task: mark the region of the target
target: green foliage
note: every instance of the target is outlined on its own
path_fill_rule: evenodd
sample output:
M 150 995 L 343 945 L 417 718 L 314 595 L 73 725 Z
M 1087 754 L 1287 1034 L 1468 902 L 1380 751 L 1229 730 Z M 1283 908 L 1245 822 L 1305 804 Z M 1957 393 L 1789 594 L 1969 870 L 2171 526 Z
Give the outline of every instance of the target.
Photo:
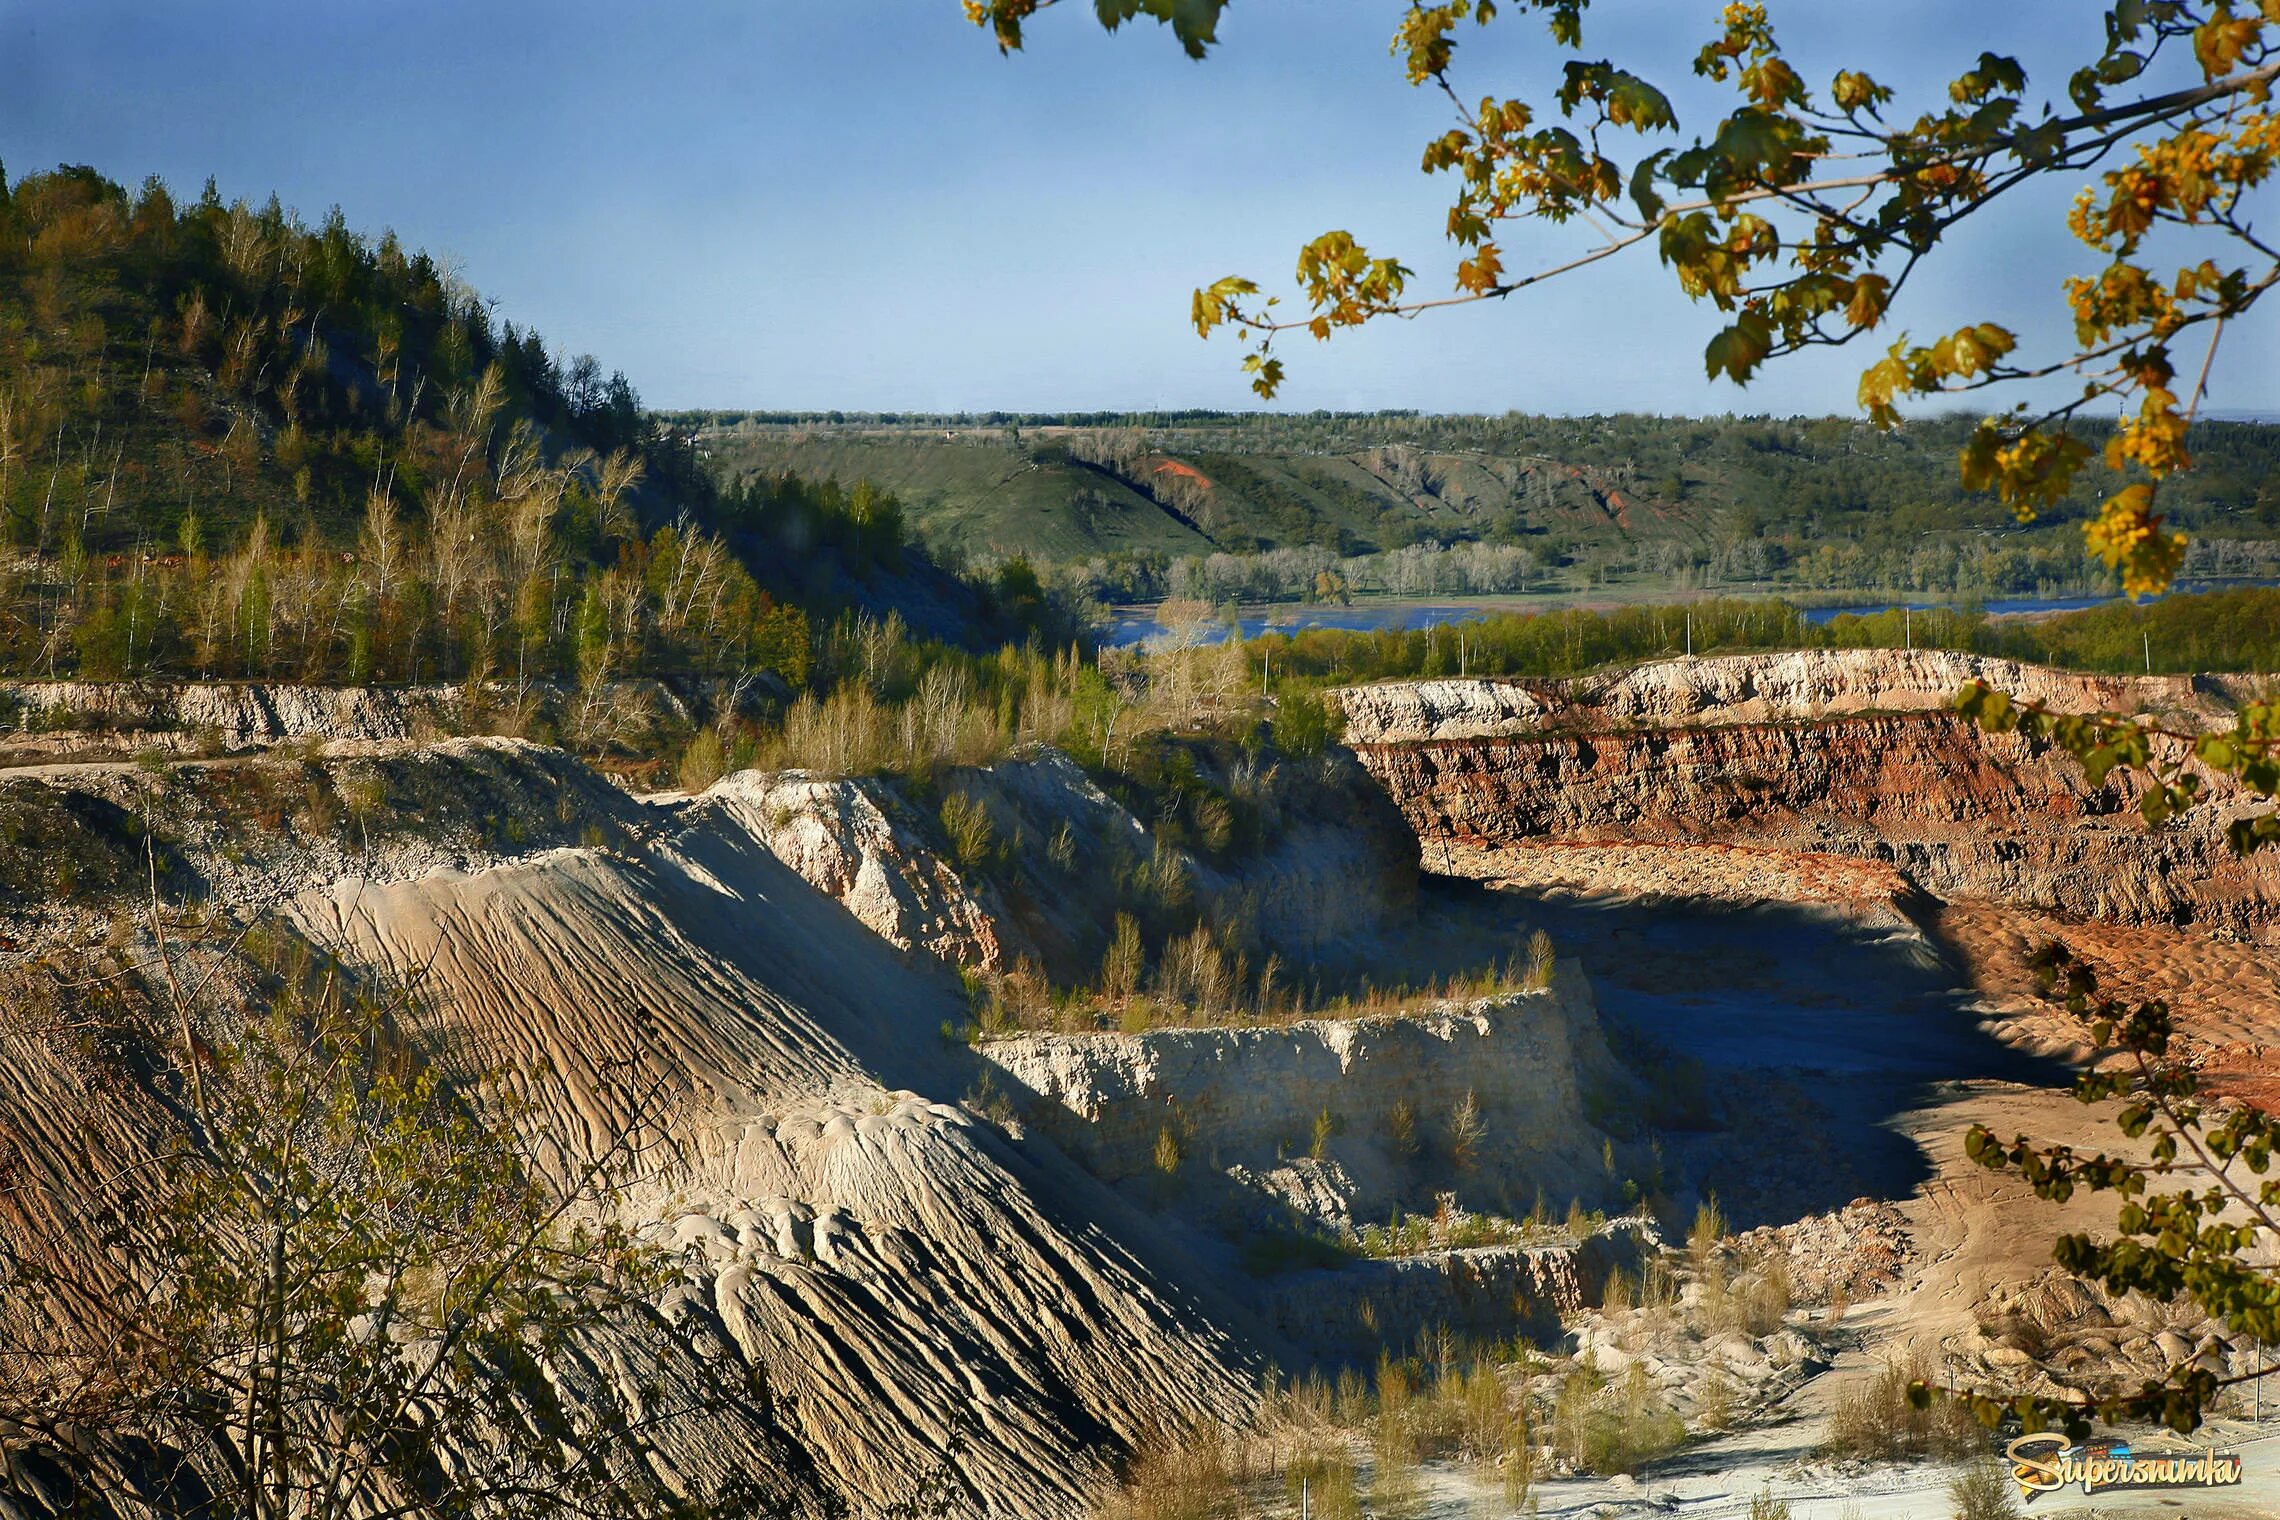
M 1167 1178 L 1177 1175 L 1183 1163 L 1183 1153 L 1179 1138 L 1169 1125 L 1160 1127 L 1154 1146 L 1152 1161 L 1158 1173 Z
M 1642 1365 L 1634 1363 L 1611 1400 L 1601 1400 L 1594 1385 L 1604 1381 L 1580 1369 L 1568 1379 L 1577 1393 L 1564 1386 L 1554 1413 L 1561 1441 L 1567 1447 L 1571 1461 L 1581 1470 L 1599 1474 L 1629 1473 L 1683 1446 L 1687 1436 L 1685 1421 L 1656 1395 Z
M 1316 694 L 1300 691 L 1285 698 L 1275 706 L 1271 725 L 1273 740 L 1277 749 L 1292 757 L 1305 758 L 1317 755 L 1343 737 L 1344 711 Z
M 1935 1374 L 1930 1358 L 1921 1347 L 1910 1347 L 1904 1354 L 1881 1364 L 1872 1376 L 1858 1377 L 1840 1392 L 1832 1408 L 1825 1438 L 1827 1449 L 1834 1455 L 1890 1460 L 1906 1456 L 1968 1457 L 1986 1451 L 1988 1436 L 1959 1401 L 1919 1404 L 1910 1391 L 1926 1384 Z
M 1386 1150 L 1397 1163 L 1405 1163 L 1413 1160 L 1419 1155 L 1421 1148 L 1417 1132 L 1414 1110 L 1406 1096 L 1397 1099 L 1388 1112 L 1386 1124 Z
M 1244 1496 L 1255 1476 L 1240 1436 L 1212 1424 L 1157 1432 L 1141 1443 L 1126 1470 L 1122 1487 L 1109 1497 L 1100 1512 L 1104 1520 L 1235 1520 L 1250 1512 Z
M 681 754 L 677 770 L 677 778 L 682 789 L 691 793 L 701 792 L 722 778 L 728 771 L 728 756 L 717 731 L 708 727 L 698 731 Z
M 1457 1209 L 1452 1195 L 1442 1194 L 1434 1213 L 1405 1215 L 1397 1211 L 1386 1224 L 1369 1224 L 1348 1231 L 1338 1244 L 1354 1255 L 1380 1259 L 1410 1257 L 1428 1252 L 1511 1245 L 1537 1245 L 1580 1242 L 1604 1226 L 1605 1216 L 1572 1204 L 1566 1220 L 1558 1226 L 1538 1217 L 1517 1221 Z
M 558 363 L 537 334 L 494 322 L 491 307 L 426 255 L 350 233 L 336 213 L 312 229 L 270 203 L 178 202 L 154 179 L 133 196 L 82 168 L 21 179 L 0 216 L 0 543 L 24 551 L 0 569 L 0 671 L 106 680 L 155 676 L 386 682 L 698 675 L 806 687 L 820 659 L 818 618 L 908 589 L 942 610 L 941 631 L 959 645 L 1075 640 L 1057 593 L 1024 569 L 965 584 L 910 556 L 903 505 L 883 486 L 749 474 L 721 483 L 685 433 L 653 423 L 629 383 L 586 356 Z
M 1284 1490 L 1294 1515 L 1302 1507 L 1308 1515 L 1327 1520 L 1362 1520 L 1363 1511 L 1352 1458 L 1334 1442 L 1309 1443 L 1290 1459 L 1285 1469 Z
M 1345 1245 L 1306 1228 L 1267 1228 L 1244 1233 L 1238 1244 L 1239 1265 L 1250 1276 L 1264 1278 L 1292 1272 L 1341 1267 L 1351 1259 Z
M 2280 1297 L 2263 1251 L 2280 1230 L 2280 1182 L 2265 1179 L 2280 1141 L 2280 1123 L 2250 1104 L 2210 1105 L 2190 1060 L 2172 1049 L 2172 1013 L 2163 1001 L 2126 1003 L 2100 994 L 2093 971 L 2055 942 L 2037 954 L 2035 965 L 2053 999 L 2080 1026 L 2093 1049 L 2074 1088 L 2082 1102 L 2121 1101 L 2117 1127 L 2143 1146 L 2144 1161 L 2108 1152 L 2086 1157 L 2068 1146 L 2042 1146 L 2022 1135 L 2007 1142 L 1980 1125 L 1966 1133 L 1966 1155 L 1991 1170 L 2016 1172 L 2043 1198 L 2062 1202 L 2081 1189 L 2112 1192 L 2121 1200 L 2112 1236 L 2063 1235 L 2053 1257 L 2064 1269 L 2117 1295 L 2138 1291 L 2157 1302 L 2189 1300 L 2232 1329 L 2263 1341 L 2280 1336 Z M 2245 1379 L 2188 1361 L 2170 1368 L 2162 1381 L 2088 1401 L 1970 1396 L 1966 1406 L 1986 1424 L 2012 1412 L 2037 1427 L 2087 1432 L 2089 1418 L 2157 1420 L 2181 1432 L 2193 1431 L 2219 1392 Z M 1919 1386 L 1916 1396 L 1929 1402 L 1933 1390 Z
M 2145 607 L 2110 606 L 2027 620 L 1996 620 L 1968 610 L 1840 614 L 1817 624 L 1786 602 L 1734 599 L 1667 605 L 1490 616 L 1464 624 L 1469 672 L 1481 676 L 1561 677 L 1683 653 L 1690 616 L 1696 655 L 1787 649 L 1942 648 L 2064 667 L 2125 673 L 2144 671 L 2149 648 L 2156 672 L 2280 669 L 2280 588 L 2252 588 L 2169 597 Z M 1247 654 L 1272 660 L 1279 684 L 1343 684 L 1454 675 L 1458 658 L 1450 629 L 1381 629 L 1360 631 L 1312 628 L 1290 633 L 1270 632 L 1246 642 Z M 2252 758 L 2256 751 L 2238 746 L 2216 752 L 2217 759 Z M 1974 717 L 1999 713 L 1974 707 Z
M 1687 1248 L 1691 1263 L 1698 1277 L 1708 1279 L 1716 1272 L 1720 1252 L 1728 1232 L 1727 1220 L 1713 1195 L 1700 1203 L 1687 1236 Z
M 1111 942 L 1103 960 L 1099 984 L 1102 997 L 1113 1002 L 1121 1002 L 1132 997 L 1139 988 L 1145 969 L 1145 956 L 1138 922 L 1131 913 L 1119 912 L 1116 916 Z
M 987 805 L 978 797 L 969 793 L 953 791 L 943 799 L 937 814 L 953 858 L 961 865 L 975 867 L 987 864 L 996 856 L 997 839 Z

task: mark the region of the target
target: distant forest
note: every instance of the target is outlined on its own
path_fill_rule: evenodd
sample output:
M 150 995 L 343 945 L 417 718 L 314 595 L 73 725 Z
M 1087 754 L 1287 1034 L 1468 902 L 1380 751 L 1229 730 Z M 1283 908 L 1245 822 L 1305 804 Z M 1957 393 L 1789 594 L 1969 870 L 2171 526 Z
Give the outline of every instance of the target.
M 2246 587 L 2217 592 L 2174 595 L 2134 606 L 2120 603 L 2044 616 L 1990 616 L 1970 608 L 1842 613 L 1817 622 L 1789 603 L 1763 598 L 1707 598 L 1685 604 L 1504 614 L 1427 628 L 1360 630 L 1317 628 L 1265 633 L 1246 642 L 1247 656 L 1282 682 L 1302 687 L 1449 676 L 1566 677 L 1694 652 L 1697 656 L 1792 649 L 1939 648 L 2088 671 L 2118 673 L 2273 672 L 2280 669 L 2280 588 Z
M 2083 554 L 2079 523 L 2112 482 L 2101 467 L 2087 470 L 2070 498 L 2031 527 L 1959 486 L 1956 455 L 1973 421 L 1962 416 L 1920 419 L 1889 435 L 1850 418 L 1331 414 L 981 414 L 941 416 L 711 412 L 666 414 L 672 433 L 733 475 L 781 473 L 874 481 L 901 496 L 921 537 L 938 552 L 988 561 L 1022 553 L 1050 566 L 1070 587 L 1103 600 L 1334 600 L 1359 595 L 1442 596 L 1620 584 L 1675 593 L 1727 588 L 1933 592 L 1984 597 L 2107 591 L 2111 577 Z M 2193 429 L 2197 470 L 2164 486 L 2164 508 L 2197 542 L 2189 578 L 2280 574 L 2280 426 L 2213 420 Z

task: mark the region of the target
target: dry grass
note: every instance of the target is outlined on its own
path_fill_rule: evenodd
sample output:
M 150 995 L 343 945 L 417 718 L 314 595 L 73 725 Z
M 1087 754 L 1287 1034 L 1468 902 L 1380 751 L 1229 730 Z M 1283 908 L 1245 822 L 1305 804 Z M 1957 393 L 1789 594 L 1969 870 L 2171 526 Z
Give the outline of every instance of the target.
M 1104 1520 L 1245 1520 L 1267 1512 L 1257 1493 L 1269 1471 L 1245 1438 L 1210 1424 L 1174 1434 L 1157 1433 L 1144 1441 L 1128 1467 L 1123 1484 L 1100 1509 Z
M 1255 960 L 1241 922 L 1217 925 L 1200 922 L 1164 942 L 1150 970 L 1136 916 L 1121 912 L 1097 980 L 1091 987 L 1046 988 L 1034 967 L 969 975 L 977 1035 L 988 1039 L 1012 1034 L 1281 1026 L 1308 1020 L 1400 1017 L 1518 996 L 1541 989 L 1521 961 L 1430 982 L 1324 993 L 1317 985 L 1300 985 L 1287 979 L 1278 955 Z M 1467 1165 L 1485 1137 L 1476 1108 L 1470 1119 L 1458 1112 L 1451 1117 L 1454 1160 Z M 946 802 L 943 823 L 955 853 L 973 845 L 978 832 L 950 819 Z
M 1469 1212 L 1457 1206 L 1454 1194 L 1439 1194 L 1433 1214 L 1396 1215 L 1387 1223 L 1346 1230 L 1339 1243 L 1352 1254 L 1382 1259 L 1412 1256 L 1435 1250 L 1456 1250 L 1495 1246 L 1533 1246 L 1579 1242 L 1605 1227 L 1605 1215 L 1573 1203 L 1565 1219 L 1555 1223 L 1540 1208 L 1521 1220 Z M 1612 1281 L 1622 1280 L 1619 1272 Z
M 1831 1454 L 1886 1460 L 1907 1456 L 1929 1455 L 1952 1458 L 1978 1454 L 1986 1450 L 1986 1434 L 1963 1405 L 1952 1399 L 1937 1400 L 1929 1410 L 1917 1410 L 1906 1393 L 1911 1382 L 1931 1380 L 1935 1372 L 1930 1355 L 1920 1345 L 1884 1363 L 1874 1377 L 1860 1380 L 1837 1396 L 1824 1445 Z
M 2017 1488 L 2001 1464 L 1985 1454 L 1965 1472 L 1950 1483 L 1949 1491 L 1954 1520 L 2016 1520 L 2021 1511 Z

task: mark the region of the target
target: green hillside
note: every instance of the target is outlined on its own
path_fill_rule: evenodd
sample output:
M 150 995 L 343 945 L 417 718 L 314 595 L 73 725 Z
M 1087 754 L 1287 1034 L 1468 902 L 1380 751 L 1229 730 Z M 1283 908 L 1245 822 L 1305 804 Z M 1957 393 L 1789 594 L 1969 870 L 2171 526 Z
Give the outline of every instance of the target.
M 1657 579 L 1677 588 L 1751 583 L 1800 589 L 1899 588 L 1995 593 L 2102 589 L 2106 578 L 2082 553 L 2079 524 L 2110 484 L 2102 469 L 2088 470 L 2071 498 L 2029 529 L 1957 483 L 1956 454 L 1971 424 L 1964 417 L 1919 421 L 1889 435 L 1849 419 L 1220 414 L 944 417 L 679 413 L 675 429 L 733 475 L 869 478 L 895 490 L 930 545 L 979 557 L 1020 555 L 1077 567 L 1101 595 L 1219 594 L 1306 595 L 1326 567 L 1354 590 L 1400 591 L 1400 578 L 1500 583 L 1417 585 L 1410 590 L 1517 591 L 1527 579 Z M 2280 427 L 2206 422 L 2193 431 L 2199 469 L 2164 488 L 2171 518 L 2204 542 L 2188 574 L 2270 573 L 2280 566 Z M 1181 559 L 1238 555 L 1250 564 L 1179 567 Z M 1476 550 L 1436 571 L 1421 554 Z
M 828 623 L 843 610 L 898 610 L 920 632 L 980 649 L 1036 630 L 1051 611 L 1022 576 L 978 586 L 946 574 L 906 544 L 900 507 L 882 491 L 780 478 L 723 489 L 697 450 L 646 414 L 632 385 L 588 356 L 558 357 L 537 334 L 493 319 L 491 306 L 424 253 L 350 231 L 336 212 L 312 228 L 278 206 L 223 201 L 213 186 L 185 205 L 154 179 L 132 194 L 87 168 L 68 167 L 0 187 L 0 671 L 109 679 L 161 675 L 379 681 L 640 674 L 771 675 L 795 687 L 808 679 Z

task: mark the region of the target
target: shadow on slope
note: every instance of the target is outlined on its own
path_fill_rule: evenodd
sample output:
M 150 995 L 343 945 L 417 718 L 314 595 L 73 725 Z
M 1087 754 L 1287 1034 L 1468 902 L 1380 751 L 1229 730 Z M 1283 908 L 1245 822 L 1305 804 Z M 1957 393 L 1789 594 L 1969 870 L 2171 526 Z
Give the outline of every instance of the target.
M 1737 1229 L 1839 1208 L 1861 1195 L 1904 1198 L 1931 1174 L 1926 1158 L 1896 1125 L 1939 1084 L 1988 1081 L 2057 1088 L 2072 1081 L 2068 1067 L 2001 1043 L 1973 1012 L 1974 995 L 1938 944 L 1900 913 L 1854 915 L 1814 905 L 1767 904 L 1739 909 L 1723 904 L 1589 897 L 1428 877 L 1422 906 L 1425 925 L 1414 953 L 1444 955 L 1451 940 L 1510 947 L 1539 927 L 1584 964 L 1614 1050 L 1641 1079 L 1647 1110 L 1631 1116 L 1658 1136 L 1672 1167 L 1663 1191 L 1675 1197 L 1716 1194 Z

